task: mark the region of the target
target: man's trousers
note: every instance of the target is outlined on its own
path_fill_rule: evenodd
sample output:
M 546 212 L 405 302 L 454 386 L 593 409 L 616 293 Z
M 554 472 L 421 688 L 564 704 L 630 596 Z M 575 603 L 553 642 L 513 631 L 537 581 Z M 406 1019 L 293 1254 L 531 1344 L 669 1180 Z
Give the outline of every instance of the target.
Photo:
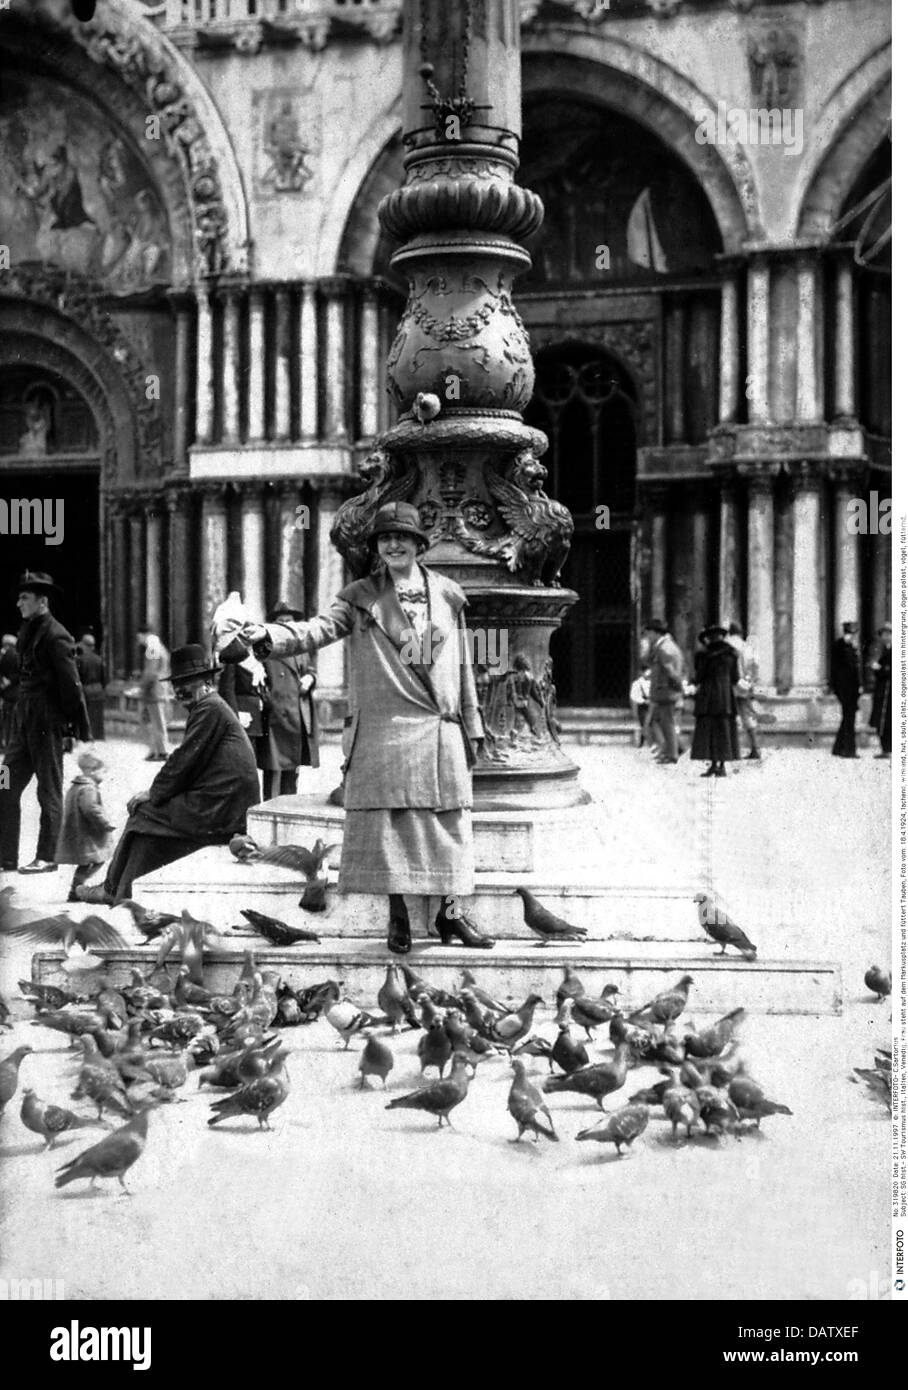
M 30 700 L 20 697 L 16 712 L 12 740 L 4 758 L 9 783 L 8 788 L 0 788 L 0 866 L 8 869 L 18 867 L 22 793 L 33 778 L 37 778 L 37 795 L 40 808 L 39 833 L 35 858 L 54 863 L 62 816 L 63 736 L 59 729 L 48 727 L 42 707 L 29 709 Z

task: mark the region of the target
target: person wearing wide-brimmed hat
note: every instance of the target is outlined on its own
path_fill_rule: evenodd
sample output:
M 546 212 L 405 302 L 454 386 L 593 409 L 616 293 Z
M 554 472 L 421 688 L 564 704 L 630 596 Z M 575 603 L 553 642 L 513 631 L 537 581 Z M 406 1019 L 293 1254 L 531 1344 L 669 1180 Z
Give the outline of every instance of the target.
M 892 632 L 892 624 L 886 620 L 878 630 L 877 635 L 880 645 L 876 659 L 871 665 L 875 680 L 870 722 L 871 727 L 875 729 L 880 739 L 881 751 L 876 755 L 879 759 L 891 757 L 891 735 L 892 729 L 891 696 Z
M 255 740 L 256 759 L 263 776 L 263 794 L 265 801 L 280 795 L 296 794 L 300 766 L 319 766 L 317 717 L 313 695 L 317 680 L 309 654 L 302 652 L 295 655 L 268 657 L 264 662 L 266 679 L 263 697 L 262 736 Z M 267 622 L 278 624 L 303 621 L 305 615 L 285 600 L 280 600 L 268 614 Z
M 454 939 L 474 948 L 493 945 L 461 910 L 460 897 L 473 892 L 472 791 L 470 769 L 484 737 L 472 669 L 466 650 L 464 611 L 467 599 L 458 584 L 418 562 L 428 543 L 416 507 L 398 501 L 378 509 L 368 539 L 380 563 L 371 575 L 344 587 L 325 614 L 307 621 L 250 626 L 243 635 L 260 659 L 311 652 L 345 637 L 350 639 L 349 711 L 343 739 L 346 768 L 344 799 L 346 813 L 339 882 L 340 892 L 380 894 L 389 897 L 388 949 L 401 954 L 410 950 L 412 936 L 404 894 L 441 899 L 434 926 L 444 942 Z
M 75 661 L 73 636 L 51 615 L 49 601 L 60 593 L 51 576 L 45 572 L 26 570 L 13 591 L 23 621 L 16 641 L 19 658 L 19 686 L 11 741 L 4 758 L 6 788 L 0 795 L 0 868 L 9 872 L 18 868 L 21 795 L 32 779 L 36 777 L 40 816 L 38 841 L 34 860 L 19 871 L 24 873 L 55 872 L 55 850 L 61 822 L 64 738 L 72 736 L 88 741 L 90 730 L 84 696 Z
M 258 775 L 252 746 L 236 715 L 214 689 L 215 667 L 200 645 L 192 644 L 174 650 L 171 656 L 171 679 L 177 698 L 188 711 L 183 741 L 170 755 L 147 791 L 131 798 L 127 823 L 112 858 L 103 884 L 77 890 L 80 901 L 114 903 L 130 897 L 135 879 L 211 844 L 226 844 L 235 833 L 245 833 L 247 811 L 259 801 Z
M 709 766 L 702 776 L 726 777 L 725 762 L 740 758 L 738 738 L 735 688 L 740 678 L 738 654 L 727 640 L 727 628 L 713 623 L 698 634 L 701 650 L 696 653 L 694 682 L 696 689 L 694 709 L 695 725 L 691 754 L 692 761 L 707 761 Z

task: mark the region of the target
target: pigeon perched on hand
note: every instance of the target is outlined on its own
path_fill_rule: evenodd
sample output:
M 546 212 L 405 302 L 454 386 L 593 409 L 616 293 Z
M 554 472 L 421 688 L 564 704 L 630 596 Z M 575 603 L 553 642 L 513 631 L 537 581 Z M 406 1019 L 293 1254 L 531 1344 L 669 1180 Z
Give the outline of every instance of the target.
M 629 1104 L 612 1113 L 594 1127 L 577 1133 L 577 1141 L 593 1141 L 614 1143 L 619 1157 L 622 1156 L 622 1143 L 627 1150 L 633 1142 L 647 1127 L 649 1120 L 649 1107 L 641 1104 Z
M 131 1196 L 124 1180 L 125 1173 L 129 1170 L 142 1154 L 147 1138 L 150 1105 L 145 1104 L 133 1118 L 95 1145 L 74 1158 L 57 1170 L 58 1175 L 55 1180 L 55 1188 L 61 1188 L 71 1182 L 83 1178 L 90 1178 L 90 1188 L 94 1189 L 97 1178 L 116 1177 L 124 1191 Z
M 540 1134 L 552 1141 L 558 1141 L 551 1115 L 538 1089 L 528 1080 L 525 1062 L 518 1058 L 513 1058 L 511 1063 L 514 1073 L 507 1103 L 508 1111 L 519 1127 L 517 1137 L 511 1142 L 520 1142 L 525 1131 L 530 1129 L 536 1143 Z
M 59 1135 L 78 1128 L 89 1127 L 100 1127 L 110 1128 L 107 1122 L 93 1117 L 82 1117 L 67 1109 L 41 1101 L 32 1088 L 24 1088 L 20 1116 L 24 1126 L 45 1139 L 45 1150 L 53 1147 L 56 1139 Z
M 321 939 L 318 935 L 306 929 L 294 928 L 279 920 L 251 909 L 242 909 L 241 914 L 257 932 L 274 945 L 280 947 L 288 947 L 302 941 L 318 943 Z
M 732 944 L 746 959 L 753 960 L 757 957 L 757 949 L 742 930 L 718 905 L 714 897 L 706 892 L 700 892 L 695 895 L 693 900 L 698 906 L 698 919 L 701 926 L 711 938 L 721 945 L 720 955 L 725 955 L 727 946 Z
M 2 1116 L 5 1107 L 14 1096 L 18 1087 L 19 1075 L 19 1068 L 23 1058 L 35 1050 L 29 1045 L 22 1045 L 0 1061 L 0 1116 Z
M 404 1108 L 422 1110 L 437 1116 L 439 1130 L 445 1122 L 451 1127 L 450 1112 L 467 1098 L 469 1084 L 466 1059 L 459 1053 L 453 1057 L 450 1076 L 431 1083 L 417 1091 L 395 1099 L 386 1105 L 386 1110 Z
M 360 1074 L 360 1089 L 365 1088 L 366 1076 L 379 1076 L 385 1088 L 387 1079 L 394 1066 L 394 1056 L 389 1047 L 383 1042 L 375 1037 L 371 1030 L 366 1030 L 363 1034 L 366 1040 L 366 1044 L 361 1055 L 358 1069 Z
M 539 944 L 545 946 L 551 941 L 584 941 L 587 934 L 586 929 L 573 926 L 547 909 L 526 888 L 517 888 L 513 890 L 522 898 L 524 923 L 541 939 Z
M 605 1097 L 621 1089 L 625 1084 L 631 1054 L 629 1046 L 622 1042 L 616 1050 L 613 1061 L 589 1065 L 562 1076 L 549 1076 L 543 1083 L 544 1093 L 573 1092 L 591 1097 L 601 1109 Z
M 868 989 L 877 995 L 876 1003 L 880 1001 L 891 994 L 892 985 L 891 973 L 885 972 L 877 965 L 872 965 L 865 974 L 864 982 Z

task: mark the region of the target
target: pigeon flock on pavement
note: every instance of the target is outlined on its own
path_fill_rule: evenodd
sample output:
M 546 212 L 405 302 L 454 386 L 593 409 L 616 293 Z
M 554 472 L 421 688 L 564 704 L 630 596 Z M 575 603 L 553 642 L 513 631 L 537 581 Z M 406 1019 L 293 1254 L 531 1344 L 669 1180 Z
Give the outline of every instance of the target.
M 56 1188 L 81 1179 L 115 1178 L 126 1193 L 125 1176 L 145 1148 L 152 1109 L 179 1100 L 191 1081 L 210 1098 L 209 1127 L 255 1119 L 257 1129 L 271 1129 L 271 1117 L 290 1095 L 290 1058 L 287 1029 L 322 1022 L 343 1049 L 361 1048 L 352 1084 L 356 1090 L 394 1089 L 385 1109 L 421 1111 L 442 1130 L 476 1085 L 500 1088 L 501 1108 L 517 1128 L 511 1142 L 559 1142 L 578 1102 L 592 1109 L 596 1122 L 578 1129 L 576 1141 L 606 1144 L 622 1156 L 653 1124 L 665 1124 L 667 1144 L 682 1145 L 697 1138 L 723 1141 L 768 1118 L 793 1114 L 787 1105 L 768 1096 L 752 1075 L 738 1047 L 747 1012 L 738 1007 L 708 1026 L 696 1028 L 689 1014 L 697 980 L 689 974 L 636 1007 L 624 1007 L 614 981 L 592 992 L 569 965 L 553 997 L 554 1018 L 540 1020 L 547 1001 L 534 991 L 521 1003 L 495 997 L 466 969 L 451 990 L 427 983 L 406 963 L 390 961 L 372 1009 L 347 998 L 341 981 L 327 979 L 295 987 L 276 970 L 260 966 L 250 949 L 230 993 L 219 994 L 202 984 L 202 959 L 216 929 L 188 914 L 159 914 L 127 902 L 136 926 L 155 952 L 147 971 L 132 969 L 128 985 L 91 971 L 91 994 L 82 994 L 71 975 L 66 986 L 20 980 L 20 991 L 35 1011 L 33 1026 L 65 1035 L 76 1110 L 45 1101 L 29 1083 L 30 1045 L 20 1046 L 0 1060 L 0 1117 L 21 1090 L 20 1120 L 48 1149 L 75 1130 L 94 1126 L 108 1132 L 57 1170 Z M 0 933 L 92 952 L 127 945 L 113 925 L 93 916 L 76 923 L 65 914 L 36 920 L 12 909 L 9 889 L 0 894 Z M 703 892 L 696 897 L 700 926 L 725 950 L 729 944 L 751 960 L 757 947 Z M 546 910 L 527 890 L 520 890 L 526 923 L 545 944 L 583 939 L 583 932 Z M 242 916 L 271 944 L 287 946 L 315 935 L 248 909 Z M 854 1069 L 876 1100 L 889 1099 L 892 1054 L 878 1053 L 873 1069 Z M 891 992 L 891 978 L 873 965 L 864 980 L 879 1001 Z M 320 844 L 310 867 L 316 877 L 329 850 Z M 262 855 L 253 842 L 231 847 L 235 854 Z M 11 1027 L 8 1005 L 0 998 L 0 1028 Z M 402 1061 L 408 1075 L 395 1083 Z

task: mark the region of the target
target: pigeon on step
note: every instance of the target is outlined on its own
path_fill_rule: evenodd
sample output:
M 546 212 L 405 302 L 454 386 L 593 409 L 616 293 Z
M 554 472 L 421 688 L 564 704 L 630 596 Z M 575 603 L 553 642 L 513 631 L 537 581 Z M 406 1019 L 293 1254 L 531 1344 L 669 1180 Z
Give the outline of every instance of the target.
M 288 947 L 302 941 L 318 943 L 320 939 L 316 933 L 304 929 L 292 927 L 279 920 L 251 909 L 242 909 L 241 914 L 257 932 L 275 946 Z
M 586 929 L 573 926 L 547 909 L 526 888 L 516 888 L 514 891 L 522 898 L 524 922 L 541 939 L 539 944 L 545 946 L 552 941 L 584 941 L 587 934 Z
M 754 960 L 757 954 L 757 949 L 742 930 L 717 903 L 714 897 L 706 892 L 700 892 L 695 895 L 693 901 L 698 905 L 698 919 L 701 926 L 711 938 L 721 945 L 720 955 L 725 955 L 727 946 L 732 945 L 747 959 Z

